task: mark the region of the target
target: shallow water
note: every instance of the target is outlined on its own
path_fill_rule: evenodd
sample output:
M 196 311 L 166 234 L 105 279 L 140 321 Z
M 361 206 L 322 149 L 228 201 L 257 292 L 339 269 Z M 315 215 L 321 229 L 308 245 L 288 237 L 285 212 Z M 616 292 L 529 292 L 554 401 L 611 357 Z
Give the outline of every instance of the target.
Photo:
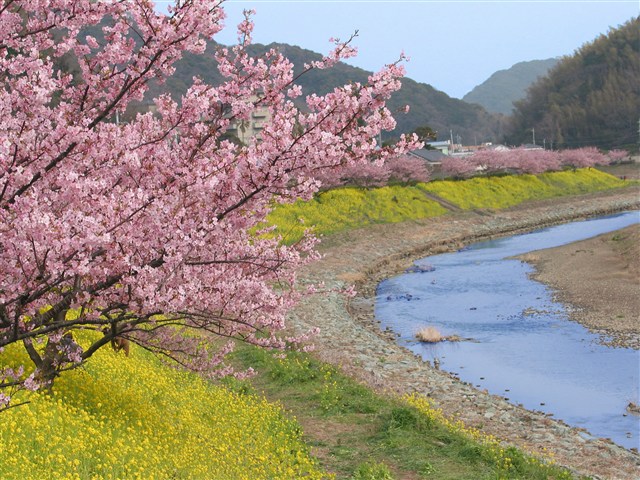
M 378 286 L 375 313 L 383 329 L 388 327 L 399 334 L 398 342 L 430 361 L 439 360 L 441 369 L 456 373 L 460 379 L 492 393 L 507 397 L 512 403 L 549 413 L 571 425 L 585 428 L 595 436 L 606 437 L 627 448 L 640 446 L 640 418 L 626 413 L 628 402 L 640 403 L 640 352 L 630 349 L 605 347 L 598 343 L 599 338 L 577 323 L 569 321 L 566 307 L 552 300 L 551 290 L 527 277 L 534 270 L 527 263 L 506 258 L 540 249 L 554 247 L 606 233 L 640 222 L 639 212 L 627 212 L 622 214 L 557 226 L 526 234 L 479 243 L 458 252 L 429 257 L 415 262 L 425 272 L 404 274 L 384 281 Z M 455 335 L 473 340 L 424 345 L 415 340 L 415 333 L 424 326 L 434 326 L 444 335 Z

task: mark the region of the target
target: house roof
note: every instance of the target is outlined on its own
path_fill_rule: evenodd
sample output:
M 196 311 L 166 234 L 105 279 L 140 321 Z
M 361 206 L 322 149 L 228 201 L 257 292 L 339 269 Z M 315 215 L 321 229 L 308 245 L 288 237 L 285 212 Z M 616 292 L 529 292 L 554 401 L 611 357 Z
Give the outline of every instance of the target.
M 510 148 L 504 145 L 500 144 L 495 144 L 487 147 L 488 150 L 499 151 L 506 151 L 510 150 Z
M 450 146 L 450 143 L 447 139 L 446 141 L 436 141 L 428 142 L 427 145 L 434 147 L 446 147 Z
M 414 150 L 408 153 L 417 157 L 427 161 L 431 163 L 440 163 L 445 156 L 442 152 L 438 150 L 418 149 L 419 150 Z

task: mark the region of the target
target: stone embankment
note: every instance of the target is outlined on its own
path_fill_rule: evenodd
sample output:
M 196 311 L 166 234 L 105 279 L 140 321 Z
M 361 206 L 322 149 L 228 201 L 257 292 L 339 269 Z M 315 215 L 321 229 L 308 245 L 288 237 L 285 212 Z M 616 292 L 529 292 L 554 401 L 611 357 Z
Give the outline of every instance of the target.
M 393 333 L 380 331 L 373 312 L 376 285 L 380 280 L 405 270 L 415 259 L 454 249 L 478 240 L 521 232 L 598 215 L 640 208 L 640 190 L 636 186 L 621 190 L 533 203 L 511 209 L 498 211 L 454 212 L 441 217 L 399 224 L 373 226 L 328 237 L 322 243 L 323 259 L 307 267 L 301 274 L 302 282 L 317 283 L 323 282 L 328 290 L 339 290 L 349 285 L 356 285 L 359 295 L 349 300 L 337 293 L 309 296 L 291 313 L 290 324 L 301 331 L 320 326 L 321 332 L 315 339 L 317 353 L 324 360 L 341 366 L 344 371 L 381 391 L 404 393 L 417 392 L 426 396 L 447 414 L 500 439 L 505 442 L 554 461 L 577 473 L 599 479 L 640 479 L 640 456 L 606 439 L 595 438 L 586 431 L 570 427 L 546 414 L 511 404 L 504 398 L 478 390 L 447 373 L 436 369 L 396 343 Z

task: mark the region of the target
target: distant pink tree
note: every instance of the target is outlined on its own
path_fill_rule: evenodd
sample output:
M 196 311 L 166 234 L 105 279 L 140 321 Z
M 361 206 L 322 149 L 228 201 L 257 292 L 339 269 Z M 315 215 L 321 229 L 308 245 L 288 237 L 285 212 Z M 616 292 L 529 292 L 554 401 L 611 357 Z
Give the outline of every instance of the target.
M 607 153 L 607 157 L 608 157 L 610 162 L 608 163 L 617 163 L 626 159 L 629 157 L 629 153 L 627 151 L 623 150 L 612 150 Z
M 207 41 L 222 29 L 223 10 L 218 0 L 180 0 L 170 7 L 168 16 L 156 12 L 151 1 L 52 0 L 46 4 L 30 0 L 4 0 L 0 12 L 0 306 L 0 347 L 22 344 L 34 366 L 0 369 L 0 408 L 8 406 L 10 388 L 36 388 L 51 381 L 62 371 L 79 365 L 112 340 L 123 338 L 209 376 L 229 374 L 222 357 L 232 346 L 213 348 L 206 335 L 240 340 L 267 347 L 283 348 L 301 339 L 276 337 L 285 326 L 285 314 L 299 297 L 295 285 L 297 267 L 316 258 L 312 237 L 289 247 L 253 232 L 274 203 L 310 198 L 318 188 L 317 174 L 329 169 L 365 167 L 417 145 L 403 139 L 392 149 L 377 146 L 377 133 L 396 127 L 385 102 L 399 87 L 403 68 L 395 63 L 370 76 L 367 84 L 352 83 L 322 96 L 308 95 L 304 112 L 297 109 L 292 101 L 303 93 L 295 81 L 292 64 L 275 49 L 255 59 L 248 54 L 253 25 L 248 13 L 238 29 L 238 45 L 212 52 L 226 81 L 215 87 L 197 79 L 178 103 L 165 94 L 154 99 L 155 113 L 141 114 L 127 124 L 115 124 L 114 115 L 123 113 L 132 100 L 142 100 L 151 79 L 162 81 L 174 73 L 174 63 L 186 53 L 204 54 Z M 239 146 L 222 138 L 232 121 L 247 120 L 256 108 L 268 108 L 271 120 L 261 133 L 262 140 Z M 304 67 L 304 72 L 327 68 L 356 53 L 348 42 L 338 42 L 329 55 Z M 102 332 L 90 345 L 80 346 L 72 334 L 80 328 Z M 79 70 L 72 74 L 60 68 L 62 57 L 75 59 Z M 95 37 L 86 33 L 87 25 L 101 32 Z
M 489 173 L 494 173 L 508 168 L 510 157 L 510 152 L 501 152 L 489 150 L 481 150 L 476 152 L 472 155 L 466 158 L 469 163 L 475 166 L 475 167 L 478 172 Z
M 595 147 L 585 147 L 577 149 L 565 150 L 560 153 L 561 162 L 565 165 L 571 166 L 575 168 L 583 168 L 592 167 L 598 165 L 604 165 L 609 163 L 609 159 Z
M 334 169 L 321 171 L 316 175 L 316 179 L 319 180 L 323 189 L 328 189 L 343 186 L 354 186 L 368 188 L 380 187 L 386 185 L 389 179 L 390 171 L 386 163 L 374 162 L 370 162 L 361 164 L 340 166 Z
M 447 157 L 442 160 L 442 171 L 445 175 L 460 178 L 468 177 L 477 171 L 477 166 L 470 162 L 467 158 L 461 157 Z
M 326 169 L 316 175 L 316 179 L 321 183 L 323 190 L 342 186 L 352 186 L 368 188 L 382 187 L 391 182 L 401 183 L 418 182 L 428 182 L 430 178 L 430 173 L 425 161 L 408 155 L 397 155 L 388 157 L 384 163 L 378 162 L 372 162 L 338 167 L 333 169 Z
M 419 182 L 428 182 L 430 179 L 430 173 L 425 161 L 416 157 L 407 155 L 403 155 L 391 158 L 386 163 L 389 170 L 389 180 L 400 183 Z
M 551 151 L 538 149 L 534 150 L 520 148 L 504 151 L 481 150 L 477 152 L 472 156 L 468 160 L 477 167 L 481 171 L 487 174 L 503 172 L 522 173 L 538 174 L 547 171 L 553 171 L 560 168 L 559 158 L 557 153 Z
M 518 149 L 514 150 L 515 164 L 521 173 L 538 174 L 550 171 L 558 171 L 561 167 L 560 158 L 558 152 L 547 150 L 532 150 Z
M 475 173 L 489 175 L 503 172 L 516 173 L 538 174 L 550 171 L 558 171 L 564 165 L 582 168 L 605 164 L 614 159 L 626 158 L 627 152 L 613 151 L 607 156 L 601 153 L 594 147 L 586 147 L 584 148 L 559 152 L 550 150 L 517 148 L 506 151 L 480 150 L 468 157 L 449 157 L 443 160 L 442 165 L 443 174 L 458 177 L 467 177 Z

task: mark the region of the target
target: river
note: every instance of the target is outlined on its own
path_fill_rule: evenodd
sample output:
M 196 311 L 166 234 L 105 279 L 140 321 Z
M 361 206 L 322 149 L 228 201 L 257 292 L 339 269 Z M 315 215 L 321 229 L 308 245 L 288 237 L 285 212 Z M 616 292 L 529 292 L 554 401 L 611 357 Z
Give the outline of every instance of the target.
M 602 346 L 599 337 L 577 323 L 568 320 L 568 311 L 565 305 L 553 301 L 552 290 L 529 278 L 532 266 L 509 257 L 540 249 L 554 247 L 589 238 L 640 222 L 638 211 L 556 226 L 530 233 L 475 244 L 458 252 L 429 257 L 415 262 L 419 272 L 406 273 L 381 282 L 377 291 L 375 313 L 383 329 L 389 328 L 399 334 L 398 342 L 431 362 L 439 362 L 440 368 L 455 374 L 462 380 L 530 409 L 543 411 L 573 426 L 582 427 L 595 436 L 608 438 L 627 448 L 640 446 L 640 418 L 625 411 L 629 402 L 640 403 L 640 351 Z M 424 326 L 433 326 L 446 335 L 458 335 L 464 341 L 423 344 L 415 340 L 415 333 Z M 496 413 L 487 411 L 487 419 Z

